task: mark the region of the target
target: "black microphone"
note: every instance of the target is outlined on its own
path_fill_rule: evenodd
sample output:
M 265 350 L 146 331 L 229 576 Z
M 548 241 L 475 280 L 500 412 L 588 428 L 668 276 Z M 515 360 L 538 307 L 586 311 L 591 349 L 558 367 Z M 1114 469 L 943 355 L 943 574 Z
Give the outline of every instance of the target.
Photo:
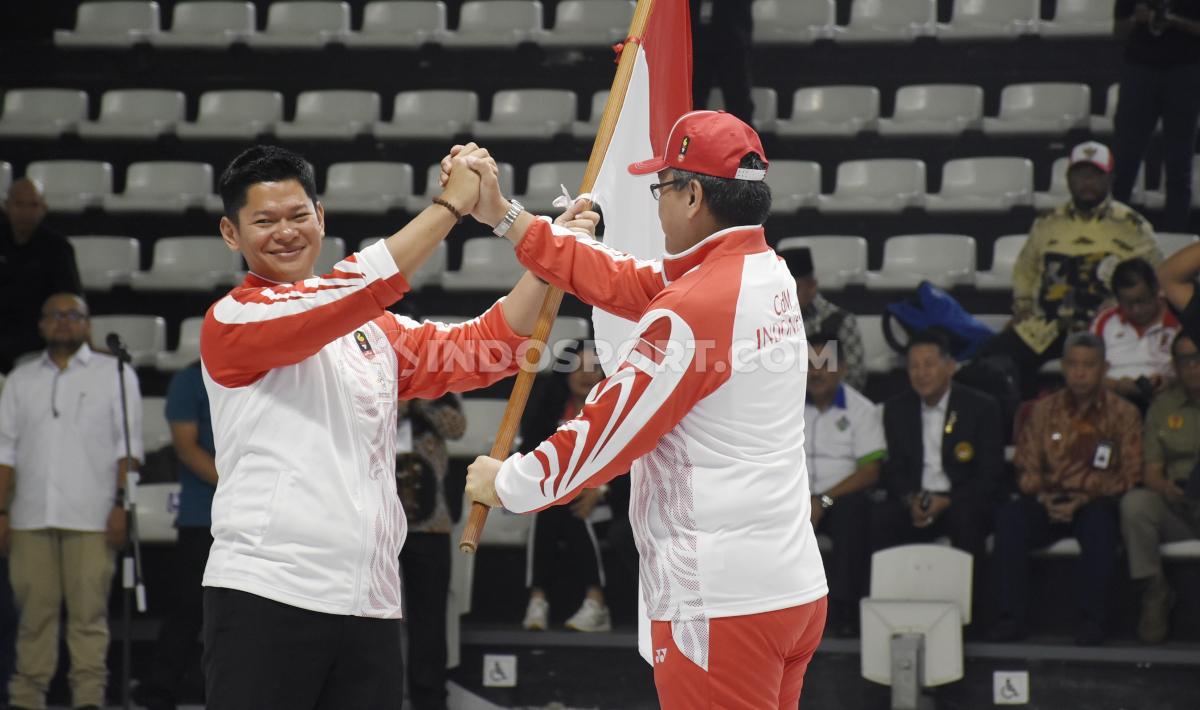
M 118 334 L 114 332 L 110 332 L 106 338 L 106 344 L 110 352 L 122 362 L 131 363 L 131 356 L 125 348 Z

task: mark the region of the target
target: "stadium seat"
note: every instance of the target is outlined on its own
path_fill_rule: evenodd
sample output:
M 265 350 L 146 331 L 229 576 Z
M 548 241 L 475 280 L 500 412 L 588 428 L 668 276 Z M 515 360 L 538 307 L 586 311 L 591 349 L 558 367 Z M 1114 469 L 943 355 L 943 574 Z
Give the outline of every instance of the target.
M 36 180 L 43 186 L 45 199 L 51 212 L 78 213 L 87 208 L 100 206 L 104 195 L 111 194 L 113 189 L 113 170 L 111 164 L 97 161 L 50 160 L 30 162 L 24 176 Z
M 570 49 L 605 47 L 624 40 L 628 33 L 636 3 L 629 0 L 563 0 L 556 5 L 555 25 L 552 29 L 533 35 L 538 44 L 544 47 Z
M 756 130 L 760 133 L 774 133 L 778 122 L 778 101 L 776 92 L 773 88 L 765 87 L 754 87 L 751 91 L 751 99 L 754 106 L 752 121 Z M 723 93 L 720 89 L 714 88 L 710 93 L 707 103 L 707 107 L 712 110 L 722 110 L 726 109 Z
M 831 38 L 835 25 L 835 0 L 755 0 L 752 8 L 755 44 L 768 45 L 783 45 L 805 43 Z
M 1196 180 L 1195 176 L 1200 175 L 1200 156 L 1193 156 L 1193 167 L 1192 172 L 1194 184 L 1196 184 Z M 1192 194 L 1192 208 L 1200 208 L 1200 189 L 1195 189 L 1194 187 Z
M 995 314 L 972 314 L 975 319 L 987 327 L 994 333 L 998 333 L 1004 329 L 1011 321 L 1013 317 L 1011 313 L 999 313 Z
M 314 274 L 323 275 L 332 272 L 335 265 L 346 257 L 346 244 L 343 238 L 331 236 L 325 236 L 322 240 L 321 251 L 314 265 Z
M 869 373 L 885 374 L 904 367 L 903 359 L 888 344 L 883 333 L 883 321 L 881 315 L 857 315 L 856 320 L 861 334 L 864 353 L 864 365 Z
M 573 121 L 570 133 L 576 138 L 590 140 L 594 139 L 599 130 L 599 126 L 609 95 L 609 90 L 602 90 L 594 93 L 592 97 L 588 121 Z
M 54 34 L 54 46 L 61 48 L 128 48 L 145 41 L 160 30 L 159 5 L 155 2 L 133 1 L 83 2 L 76 9 L 74 30 L 55 29 Z
M 854 136 L 863 130 L 876 130 L 880 109 L 880 95 L 877 88 L 868 86 L 826 86 L 799 89 L 794 93 L 791 117 L 777 122 L 776 131 L 781 137 L 815 136 Z
M 94 315 L 90 317 L 93 343 L 99 345 L 104 343 L 109 333 L 117 333 L 130 354 L 132 363 L 136 367 L 153 366 L 158 353 L 165 351 L 166 341 L 166 321 L 161 316 L 147 315 Z
M 792 249 L 807 248 L 811 251 L 814 267 L 814 274 L 822 290 L 839 290 L 850 284 L 864 284 L 868 263 L 868 245 L 866 239 L 858 236 L 838 235 L 819 235 L 815 236 L 789 237 L 781 240 L 775 250 L 782 255 Z
M 219 287 L 230 286 L 238 282 L 242 264 L 242 254 L 230 250 L 219 236 L 183 236 L 160 238 L 154 242 L 151 267 L 149 271 L 133 273 L 130 286 L 136 291 L 211 291 Z
M 432 284 L 440 284 L 441 276 L 446 270 L 448 249 L 444 241 L 439 243 L 435 250 L 420 268 L 408 280 L 411 289 L 415 291 Z M 356 251 L 360 251 L 384 238 L 382 237 L 363 239 Z
M 772 197 L 771 212 L 777 214 L 793 214 L 802 208 L 815 206 L 821 190 L 821 169 L 819 163 L 811 161 L 791 160 L 774 160 L 770 163 L 766 180 L 771 189 Z
M 6 161 L 0 161 L 0 194 L 7 195 L 9 189 L 11 185 L 13 176 L 12 164 Z
M 422 140 L 429 139 L 448 140 L 458 135 L 467 133 L 478 119 L 478 96 L 473 90 L 418 90 L 400 92 L 395 96 L 391 122 L 376 122 L 373 127 L 374 137 L 381 139 L 408 140 Z
M 554 199 L 562 194 L 563 186 L 574 196 L 581 186 L 587 163 L 583 161 L 559 161 L 557 162 L 536 163 L 530 166 L 526 192 L 516 198 L 530 213 L 554 215 L 561 211 L 553 205 Z
M 348 48 L 415 48 L 427 43 L 440 42 L 447 35 L 447 11 L 445 3 L 438 1 L 389 1 L 369 2 L 365 7 L 361 31 L 348 33 L 341 39 Z
M 975 285 L 976 289 L 988 291 L 1011 291 L 1013 287 L 1012 276 L 1016 260 L 1028 237 L 1028 234 L 1013 234 L 999 237 L 993 241 L 991 268 L 987 271 L 977 271 L 975 275 Z
M 1067 171 L 1069 164 L 1069 157 L 1061 157 L 1056 159 L 1052 165 L 1050 185 L 1048 191 L 1039 191 L 1034 193 L 1034 208 L 1041 210 L 1052 209 L 1070 199 L 1070 195 L 1067 183 Z
M 1182 249 L 1196 242 L 1200 241 L 1200 235 L 1187 233 L 1159 232 L 1155 232 L 1155 238 L 1164 259 L 1172 255 Z
M 966 158 L 951 160 L 944 165 L 940 192 L 928 195 L 925 201 L 926 210 L 930 212 L 1005 212 L 1017 206 L 1032 204 L 1033 182 L 1033 163 L 1029 159 L 1013 157 L 987 157 L 983 158 Z
M 411 195 L 406 201 L 407 211 L 414 214 L 418 213 L 428 207 L 432 198 L 440 194 L 441 189 L 438 183 L 440 172 L 440 166 L 437 162 L 427 168 L 425 187 L 423 193 Z M 511 195 L 515 194 L 515 171 L 512 165 L 508 163 L 498 163 L 499 173 L 498 181 L 502 195 Z
M 473 134 L 482 139 L 539 139 L 550 140 L 555 135 L 570 129 L 576 117 L 576 97 L 573 91 L 554 89 L 520 89 L 498 91 L 493 98 L 491 116 L 488 121 L 476 121 L 473 126 Z M 496 0 L 496 4 L 503 4 L 508 0 Z
M 73 236 L 68 238 L 74 250 L 82 284 L 85 291 L 107 291 L 112 289 L 114 285 L 126 285 L 130 283 L 132 274 L 140 268 L 140 242 L 133 237 L 110 236 Z
M 86 121 L 79 123 L 78 134 L 85 139 L 153 140 L 173 130 L 176 124 L 183 121 L 186 101 L 183 92 L 167 90 L 145 89 L 111 90 L 104 93 L 101 99 L 100 115 L 97 121 Z
M 335 163 L 329 166 L 326 177 L 325 190 L 319 199 L 332 214 L 349 213 L 381 215 L 391 210 L 403 208 L 405 201 L 413 192 L 413 171 L 411 166 L 404 163 L 372 161 Z
M 542 4 L 536 0 L 471 0 L 462 4 L 457 30 L 448 33 L 442 41 L 443 46 L 458 48 L 506 48 L 535 39 L 543 32 L 544 25 Z
M 867 288 L 874 290 L 908 290 L 916 288 L 922 281 L 929 281 L 940 288 L 948 289 L 958 285 L 972 285 L 975 279 L 976 243 L 973 237 L 963 235 L 943 234 L 914 234 L 888 238 L 884 244 L 883 267 L 879 272 L 867 272 Z
M 275 125 L 275 135 L 284 140 L 349 140 L 363 132 L 380 120 L 380 97 L 376 92 L 351 90 L 304 91 L 298 96 L 295 118 L 290 122 L 280 122 Z
M 982 87 L 971 85 L 935 84 L 902 86 L 896 93 L 893 115 L 889 118 L 882 118 L 877 122 L 880 135 L 897 136 L 941 135 L 956 136 L 969 129 L 978 129 L 982 124 L 984 93 Z
M 177 482 L 159 482 L 147 483 L 143 481 L 138 485 L 136 515 L 139 541 L 143 544 L 166 545 L 176 544 L 178 537 L 178 530 L 175 524 L 177 517 L 181 484 Z
M 875 159 L 842 162 L 838 167 L 834 194 L 818 196 L 818 210 L 827 213 L 851 213 L 855 212 L 898 213 L 907 208 L 923 205 L 926 187 L 926 169 L 923 161 L 908 159 Z
M 213 193 L 213 168 L 206 163 L 169 161 L 133 162 L 127 170 L 124 193 L 107 195 L 102 199 L 105 211 L 112 213 L 143 212 L 148 213 L 181 213 L 191 208 L 204 208 L 207 200 Z
M 463 398 L 462 403 L 463 413 L 466 420 L 466 427 L 463 436 L 456 440 L 450 440 L 446 442 L 448 452 L 451 457 L 473 459 L 478 456 L 489 454 L 505 410 L 508 400 L 501 399 Z
M 1090 120 L 1090 90 L 1086 84 L 1046 82 L 1009 85 L 1002 89 L 999 116 L 983 118 L 983 132 L 990 135 L 1031 134 L 1062 134 L 1074 129 L 1088 128 Z
M 180 123 L 176 127 L 176 135 L 183 140 L 251 140 L 268 131 L 283 118 L 283 97 L 279 92 L 255 90 L 224 90 L 206 92 L 201 95 L 199 103 L 199 113 L 195 122 Z
M 256 16 L 254 4 L 245 0 L 235 1 L 222 1 L 207 0 L 179 2 L 173 10 L 171 30 L 150 36 L 150 44 L 159 48 L 198 49 L 226 49 L 236 42 L 244 42 L 255 32 Z
M 1115 0 L 1057 0 L 1055 16 L 1052 21 L 1041 21 L 1039 30 L 1041 35 L 1047 37 L 1089 36 L 1102 37 L 1111 37 L 1113 30 L 1113 24 Z
M 204 319 L 203 315 L 184 319 L 181 324 L 178 346 L 175 350 L 162 352 L 157 355 L 155 361 L 155 368 L 160 371 L 167 372 L 174 372 L 185 368 L 200 357 L 200 333 Z
M 456 271 L 448 271 L 442 274 L 442 287 L 448 291 L 507 291 L 517 283 L 524 271 L 517 261 L 511 244 L 494 237 L 470 238 L 464 242 L 460 269 Z
M 937 30 L 936 15 L 936 0 L 852 0 L 849 25 L 837 28 L 834 38 L 836 42 L 906 42 L 925 36 L 934 36 Z
M 1146 166 L 1144 162 L 1139 168 L 1131 194 L 1130 203 L 1146 209 L 1162 209 L 1165 205 L 1165 168 L 1160 174 L 1158 182 L 1158 189 L 1149 189 L 1147 185 Z
M 1101 115 L 1092 115 L 1090 118 L 1090 129 L 1093 134 L 1109 134 L 1113 132 L 1115 115 L 1119 100 L 1119 83 L 1115 83 L 1110 85 L 1106 93 L 1106 101 L 1104 113 Z
M 142 400 L 142 436 L 144 451 L 149 452 L 157 451 L 172 444 L 172 439 L 169 424 L 165 414 L 165 398 L 157 396 L 144 396 Z
M 951 21 L 938 27 L 938 39 L 944 41 L 969 40 L 1008 39 L 1027 34 L 1036 34 L 1040 16 L 1040 0 L 954 0 Z
M 276 0 L 269 5 L 266 29 L 249 37 L 247 43 L 255 49 L 319 49 L 332 42 L 341 42 L 350 31 L 350 8 L 347 2 L 331 2 L 327 0 Z
M 0 117 L 0 138 L 11 139 L 56 139 L 65 133 L 74 131 L 79 123 L 88 118 L 88 95 L 82 91 L 66 89 L 42 88 L 11 89 L 5 93 L 3 113 Z

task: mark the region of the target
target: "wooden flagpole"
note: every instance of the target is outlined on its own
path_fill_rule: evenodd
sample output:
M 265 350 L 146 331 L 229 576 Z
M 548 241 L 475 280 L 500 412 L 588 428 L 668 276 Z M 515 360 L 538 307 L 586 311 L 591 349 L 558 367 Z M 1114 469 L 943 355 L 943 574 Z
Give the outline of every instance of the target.
M 526 351 L 524 365 L 517 376 L 491 451 L 491 457 L 503 460 L 508 457 L 536 375 L 537 367 L 562 300 L 563 292 L 552 286 L 548 290 L 531 337 L 532 345 Z M 637 53 L 637 45 L 641 40 L 655 0 L 638 0 L 626 42 L 622 49 L 615 77 L 601 120 L 580 190 L 582 194 L 591 190 L 600 170 L 623 106 L 624 98 L 632 74 Z M 490 509 L 484 504 L 473 502 L 459 545 L 464 553 L 473 553 L 476 549 Z

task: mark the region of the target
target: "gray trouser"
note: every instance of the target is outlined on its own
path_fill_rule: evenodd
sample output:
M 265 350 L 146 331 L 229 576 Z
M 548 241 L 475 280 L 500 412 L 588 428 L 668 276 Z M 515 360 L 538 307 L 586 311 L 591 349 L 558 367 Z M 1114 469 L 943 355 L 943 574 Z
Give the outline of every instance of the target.
M 1160 493 L 1144 488 L 1136 488 L 1125 494 L 1120 503 L 1121 528 L 1128 556 L 1131 578 L 1142 579 L 1159 575 L 1162 569 L 1159 546 L 1164 543 L 1200 537 L 1200 520 L 1194 515 L 1185 515 L 1177 506 L 1169 505 Z

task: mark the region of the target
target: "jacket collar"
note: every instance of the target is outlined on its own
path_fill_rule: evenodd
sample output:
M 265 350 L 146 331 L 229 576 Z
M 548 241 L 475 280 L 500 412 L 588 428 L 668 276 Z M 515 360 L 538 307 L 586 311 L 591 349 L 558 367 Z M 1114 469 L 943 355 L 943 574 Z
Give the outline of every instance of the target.
M 664 254 L 662 261 L 664 277 L 668 283 L 678 279 L 708 259 L 732 255 L 742 255 L 762 252 L 768 249 L 763 226 L 735 226 L 713 233 L 690 248 L 677 254 Z

